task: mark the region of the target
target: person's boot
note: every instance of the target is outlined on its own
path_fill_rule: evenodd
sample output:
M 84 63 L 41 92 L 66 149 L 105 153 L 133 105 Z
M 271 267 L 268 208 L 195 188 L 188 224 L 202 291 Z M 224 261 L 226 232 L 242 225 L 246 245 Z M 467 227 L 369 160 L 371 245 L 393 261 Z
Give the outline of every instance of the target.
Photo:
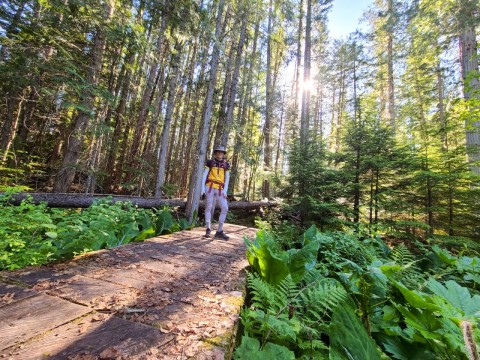
M 229 235 L 228 237 L 223 231 L 217 231 L 214 236 L 216 239 L 227 240 L 229 239 Z
M 211 229 L 209 228 L 206 229 L 205 238 L 210 238 L 211 234 Z

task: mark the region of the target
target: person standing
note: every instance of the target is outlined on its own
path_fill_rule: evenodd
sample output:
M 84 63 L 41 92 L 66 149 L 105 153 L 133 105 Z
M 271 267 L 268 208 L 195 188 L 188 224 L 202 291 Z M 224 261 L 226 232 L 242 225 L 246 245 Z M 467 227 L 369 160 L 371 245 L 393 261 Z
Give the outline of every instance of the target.
M 202 195 L 206 195 L 205 219 L 206 229 L 205 237 L 208 238 L 211 236 L 211 221 L 213 210 L 218 200 L 221 208 L 221 212 L 219 218 L 219 225 L 214 237 L 223 240 L 228 240 L 229 238 L 223 231 L 224 222 L 225 222 L 228 210 L 227 193 L 230 176 L 230 166 L 229 162 L 225 160 L 226 150 L 224 146 L 217 146 L 214 150 L 214 157 L 206 162 L 203 178 L 203 190 Z

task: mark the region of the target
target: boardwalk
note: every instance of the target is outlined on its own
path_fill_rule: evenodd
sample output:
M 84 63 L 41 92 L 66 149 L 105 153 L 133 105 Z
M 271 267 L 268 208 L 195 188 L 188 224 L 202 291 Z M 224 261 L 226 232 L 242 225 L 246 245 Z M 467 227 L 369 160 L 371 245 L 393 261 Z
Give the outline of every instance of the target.
M 61 264 L 0 273 L 0 358 L 15 359 L 72 359 L 76 360 L 111 359 L 222 359 L 230 357 L 245 288 L 244 269 L 246 265 L 243 235 L 254 236 L 255 229 L 226 224 L 225 231 L 232 236 L 228 242 L 202 238 L 202 229 L 181 232 L 90 254 Z

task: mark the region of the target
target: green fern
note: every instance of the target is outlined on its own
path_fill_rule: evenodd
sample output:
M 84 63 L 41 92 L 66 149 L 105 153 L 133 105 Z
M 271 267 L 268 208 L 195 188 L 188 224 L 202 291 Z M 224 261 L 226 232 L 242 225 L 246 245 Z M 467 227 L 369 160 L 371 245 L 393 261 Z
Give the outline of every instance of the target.
M 248 284 L 252 294 L 252 307 L 263 311 L 266 313 L 275 313 L 279 309 L 277 305 L 276 299 L 278 298 L 277 290 L 274 286 L 269 284 L 261 279 L 257 274 L 249 273 L 247 275 Z
M 276 293 L 277 299 L 282 305 L 282 307 L 292 302 L 292 300 L 296 298 L 299 292 L 298 288 L 290 275 L 289 275 L 283 280 L 282 280 L 276 288 Z
M 297 304 L 302 311 L 302 317 L 307 324 L 317 323 L 321 323 L 330 317 L 331 312 L 340 304 L 348 300 L 348 294 L 338 281 L 329 278 L 325 278 L 320 280 L 317 285 L 308 288 L 300 294 Z
M 399 267 L 396 272 L 396 278 L 402 282 L 410 287 L 417 287 L 423 283 L 424 275 L 421 271 L 417 265 L 417 261 L 415 257 L 411 252 L 405 245 L 402 244 L 395 247 L 392 251 L 389 256 Z

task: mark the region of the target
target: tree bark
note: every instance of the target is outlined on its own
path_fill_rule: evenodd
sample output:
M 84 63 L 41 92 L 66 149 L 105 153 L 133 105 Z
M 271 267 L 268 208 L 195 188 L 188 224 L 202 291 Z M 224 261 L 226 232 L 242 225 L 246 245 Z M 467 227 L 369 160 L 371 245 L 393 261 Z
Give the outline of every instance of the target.
M 142 97 L 139 113 L 135 127 L 132 144 L 130 150 L 128 163 L 135 166 L 139 153 L 142 140 L 145 130 L 145 124 L 155 87 L 156 81 L 158 77 L 159 66 L 163 57 L 163 45 L 165 36 L 164 34 L 167 24 L 167 19 L 166 15 L 163 15 L 155 48 L 156 50 L 153 63 L 151 65 L 147 80 L 146 86 L 144 91 Z
M 264 170 L 268 172 L 271 167 L 271 159 L 272 151 L 270 141 L 270 134 L 271 130 L 273 101 L 272 92 L 272 66 L 271 62 L 272 42 L 273 14 L 273 0 L 270 0 L 269 5 L 268 17 L 267 32 L 266 76 L 266 109 L 264 129 L 263 133 L 264 135 Z M 270 198 L 269 180 L 265 178 L 262 187 L 262 198 Z
M 31 197 L 34 203 L 39 204 L 45 201 L 49 207 L 68 208 L 86 208 L 92 205 L 94 201 L 111 198 L 112 202 L 129 202 L 141 208 L 158 208 L 165 206 L 185 208 L 186 202 L 181 199 L 171 199 L 145 198 L 133 196 L 113 196 L 100 194 L 96 195 L 72 193 L 68 194 L 62 193 L 17 193 L 10 198 L 9 202 L 13 205 L 18 205 L 28 197 Z M 277 204 L 273 202 L 261 202 L 231 201 L 229 204 L 229 209 L 234 210 L 253 210 L 263 208 L 276 206 Z M 199 203 L 199 208 L 205 208 L 205 202 L 203 201 Z M 0 196 L 5 195 L 1 191 Z
M 82 93 L 82 101 L 83 105 L 87 110 L 79 109 L 75 122 L 74 128 L 68 139 L 68 145 L 62 163 L 61 167 L 55 178 L 54 191 L 63 193 L 68 192 L 75 176 L 77 164 L 82 152 L 84 139 L 93 110 L 96 97 L 95 93 L 90 89 L 97 87 L 101 71 L 106 39 L 104 31 L 99 25 L 97 27 L 91 52 L 91 63 L 87 73 L 87 82 L 90 86 L 85 88 Z M 105 6 L 105 12 L 108 20 L 113 14 L 113 8 L 107 3 Z
M 388 93 L 388 114 L 391 127 L 394 132 L 396 131 L 396 120 L 395 107 L 394 84 L 393 56 L 393 36 L 395 19 L 394 8 L 393 0 L 388 0 L 387 7 L 388 16 L 387 45 L 387 71 Z
M 245 41 L 246 29 L 247 22 L 248 18 L 248 13 L 245 8 L 242 18 L 242 23 L 241 27 L 239 40 L 238 42 L 234 69 L 231 86 L 229 93 L 229 98 L 225 123 L 223 127 L 224 131 L 223 132 L 220 143 L 226 146 L 228 142 L 228 139 L 233 118 L 233 114 L 235 106 L 235 102 L 237 91 L 237 87 L 238 83 L 240 66 L 242 61 L 242 54 Z
M 301 121 L 300 134 L 300 143 L 302 147 L 307 143 L 308 139 L 309 126 L 310 118 L 310 99 L 311 93 L 310 88 L 311 52 L 311 40 L 312 18 L 312 0 L 307 0 L 307 9 L 306 20 L 305 39 L 304 62 L 304 67 L 302 97 Z
M 473 98 L 480 99 L 480 86 L 478 76 L 479 67 L 478 65 L 477 42 L 476 38 L 475 27 L 471 26 L 463 30 L 459 37 L 460 49 L 461 70 L 463 81 L 463 89 L 464 97 L 467 101 Z M 480 160 L 480 120 L 473 121 L 467 117 L 466 124 L 466 141 L 468 160 L 471 163 L 478 162 L 470 167 L 472 172 L 477 175 L 480 175 L 480 165 L 477 164 Z
M 168 141 L 173 112 L 175 107 L 175 96 L 177 81 L 179 70 L 179 62 L 181 47 L 180 49 L 180 44 L 177 40 L 175 47 L 175 53 L 172 57 L 170 78 L 168 90 L 168 96 L 166 113 L 162 133 L 157 178 L 155 190 L 155 198 L 161 198 L 163 183 L 164 185 L 167 156 L 169 141 Z
M 244 143 L 245 131 L 245 127 L 247 123 L 248 116 L 246 110 L 251 106 L 252 90 L 253 73 L 257 56 L 257 48 L 260 25 L 260 16 L 256 20 L 253 39 L 252 50 L 250 55 L 248 72 L 245 89 L 243 109 L 241 113 L 239 126 L 236 133 L 234 149 L 232 159 L 232 170 L 230 184 L 230 192 L 234 194 L 235 185 L 237 181 L 239 171 L 238 167 L 239 163 L 239 156 Z
M 219 0 L 216 21 L 215 34 L 211 60 L 210 65 L 210 76 L 207 94 L 205 101 L 204 113 L 202 119 L 202 123 L 198 146 L 198 152 L 191 179 L 186 211 L 188 217 L 190 221 L 194 221 L 194 216 L 198 208 L 201 193 L 202 181 L 202 174 L 204 166 L 209 135 L 211 117 L 213 101 L 213 94 L 215 86 L 220 52 L 221 33 L 222 23 L 222 15 L 225 3 L 225 0 Z

